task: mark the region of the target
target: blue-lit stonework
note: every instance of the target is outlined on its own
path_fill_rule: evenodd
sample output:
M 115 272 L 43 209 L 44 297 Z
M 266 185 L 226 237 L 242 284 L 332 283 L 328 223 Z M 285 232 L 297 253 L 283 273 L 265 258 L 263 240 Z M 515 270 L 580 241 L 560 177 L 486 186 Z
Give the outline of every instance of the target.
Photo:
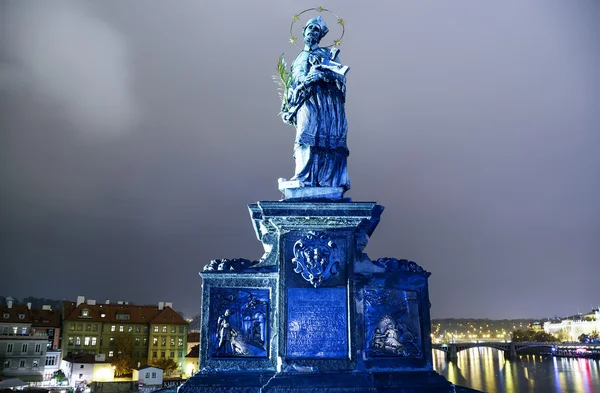
M 268 333 L 268 315 L 269 295 L 268 290 L 245 288 L 212 288 L 210 295 L 210 302 L 212 306 L 210 310 L 209 325 L 216 327 L 210 339 L 210 353 L 212 357 L 267 357 Z
M 259 260 L 227 259 L 211 261 L 201 273 L 203 280 L 203 300 L 200 351 L 200 371 L 179 388 L 181 393 L 220 392 L 281 392 L 291 393 L 304 391 L 345 393 L 370 392 L 454 392 L 453 385 L 433 371 L 431 352 L 429 302 L 427 282 L 430 274 L 414 262 L 392 258 L 370 259 L 364 250 L 380 219 L 383 207 L 371 202 L 262 201 L 248 206 L 257 236 L 266 251 Z

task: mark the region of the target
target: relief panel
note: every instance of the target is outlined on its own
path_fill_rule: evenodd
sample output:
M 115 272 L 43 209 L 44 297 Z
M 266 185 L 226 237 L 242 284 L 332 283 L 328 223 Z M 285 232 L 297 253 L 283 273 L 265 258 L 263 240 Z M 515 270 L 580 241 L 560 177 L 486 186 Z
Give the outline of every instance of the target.
M 419 314 L 419 301 L 417 291 L 392 289 L 364 289 L 364 304 L 366 353 L 368 357 L 387 357 L 422 358 L 422 341 Z
M 210 332 L 209 345 L 210 355 L 214 358 L 258 357 L 262 358 L 267 357 L 268 340 L 269 334 L 268 330 L 269 318 L 269 290 L 265 289 L 243 288 L 211 288 L 210 299 L 209 332 Z

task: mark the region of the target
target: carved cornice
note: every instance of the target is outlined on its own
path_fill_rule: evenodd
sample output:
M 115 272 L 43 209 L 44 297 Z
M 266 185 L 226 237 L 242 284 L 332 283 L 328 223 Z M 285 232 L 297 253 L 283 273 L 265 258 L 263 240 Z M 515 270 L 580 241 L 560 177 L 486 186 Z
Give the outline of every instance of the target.
M 371 262 L 378 266 L 384 268 L 388 272 L 408 272 L 421 273 L 428 276 L 431 274 L 425 270 L 420 266 L 416 262 L 403 259 L 391 258 L 380 258 Z

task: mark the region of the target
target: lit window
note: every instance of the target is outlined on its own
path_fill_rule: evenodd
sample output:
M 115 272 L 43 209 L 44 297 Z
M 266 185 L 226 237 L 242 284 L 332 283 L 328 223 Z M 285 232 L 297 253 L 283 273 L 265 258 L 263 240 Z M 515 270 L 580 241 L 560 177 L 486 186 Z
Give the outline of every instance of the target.
M 77 336 L 75 339 L 75 345 L 81 345 L 81 337 Z
M 70 324 L 69 327 L 69 331 L 73 331 L 75 330 L 75 326 L 74 324 Z
M 96 346 L 97 342 L 97 338 L 96 337 L 92 337 L 91 340 L 91 344 L 92 346 Z
M 176 333 L 177 326 L 176 328 L 176 326 L 172 326 L 171 329 L 171 333 Z
M 4 363 L 4 368 L 10 368 L 10 360 L 5 360 Z
M 183 346 L 183 338 L 178 338 L 178 346 L 181 347 Z
M 153 346 L 157 346 L 158 344 L 158 339 L 159 338 L 155 337 L 153 339 Z
M 116 330 L 116 326 L 114 325 L 112 325 L 110 330 L 111 332 L 115 332 Z
M 114 337 L 110 337 L 109 340 L 109 345 L 114 345 Z
M 18 328 L 19 327 L 12 327 L 13 333 L 15 335 L 17 334 Z
M 176 338 L 172 337 L 170 339 L 170 346 L 175 346 L 175 339 Z
M 27 327 L 22 327 L 21 329 L 21 333 L 22 335 L 26 335 L 27 333 Z
M 87 309 L 83 309 L 81 312 L 81 316 L 86 317 L 90 316 L 89 315 L 89 310 Z
M 138 324 L 135 329 L 136 334 L 137 333 L 140 333 L 140 327 Z
M 133 332 L 133 326 L 128 326 L 128 332 Z
M 104 313 L 102 313 L 100 314 L 101 318 L 105 318 L 106 316 L 106 314 Z
M 109 357 L 113 357 L 114 355 L 114 351 L 110 350 L 112 351 L 109 351 L 108 355 Z
M 159 332 L 159 327 L 158 326 L 154 326 L 153 331 L 155 332 Z
M 161 344 L 161 346 L 166 346 L 166 337 L 162 337 Z
M 141 344 L 141 339 L 138 337 L 136 337 L 135 340 L 135 345 L 138 346 Z
M 68 345 L 72 345 L 74 344 L 74 340 L 72 336 L 69 336 L 68 339 Z
M 87 336 L 85 337 L 84 338 L 84 346 L 89 346 L 90 344 L 90 338 L 91 337 Z
M 162 328 L 162 332 L 165 333 L 167 333 L 167 326 L 163 326 Z
M 32 367 L 38 367 L 39 361 L 37 360 L 33 360 L 32 365 Z
M 120 325 L 122 326 L 119 326 L 119 332 L 124 332 L 124 326 Z

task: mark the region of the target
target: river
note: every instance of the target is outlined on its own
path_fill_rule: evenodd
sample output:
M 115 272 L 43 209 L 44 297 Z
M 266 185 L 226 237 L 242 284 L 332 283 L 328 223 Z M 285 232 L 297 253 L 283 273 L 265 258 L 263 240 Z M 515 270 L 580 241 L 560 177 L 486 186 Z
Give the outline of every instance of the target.
M 563 358 L 535 355 L 523 355 L 517 360 L 511 361 L 505 360 L 502 352 L 491 348 L 473 348 L 458 353 L 458 361 L 448 362 L 445 358 L 445 354 L 437 350 L 433 350 L 433 362 L 435 370 L 453 383 L 490 393 L 600 393 L 600 360 L 596 360 L 580 358 Z

